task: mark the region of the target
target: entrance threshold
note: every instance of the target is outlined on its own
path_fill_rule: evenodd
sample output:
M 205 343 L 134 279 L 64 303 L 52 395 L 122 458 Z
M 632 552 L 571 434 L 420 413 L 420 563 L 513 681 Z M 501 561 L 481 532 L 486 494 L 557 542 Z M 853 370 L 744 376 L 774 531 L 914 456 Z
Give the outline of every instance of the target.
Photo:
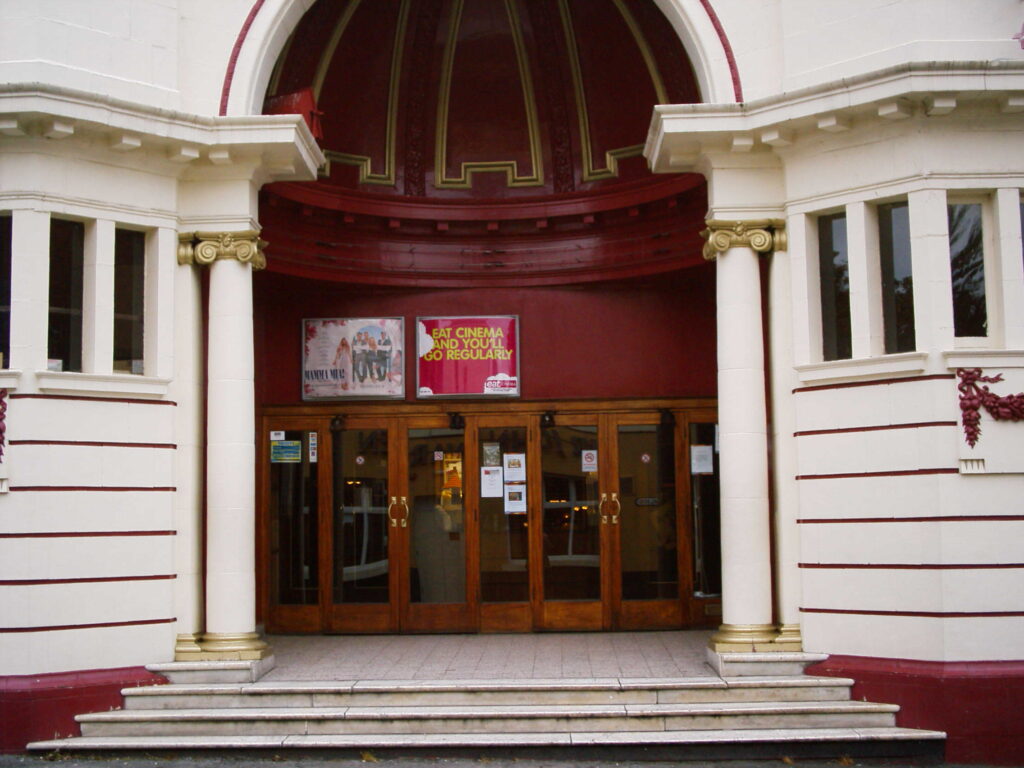
M 270 635 L 267 639 L 274 651 L 276 666 L 261 681 L 422 680 L 503 680 L 595 678 L 692 678 L 717 676 L 705 660 L 710 630 L 672 631 L 505 634 L 356 635 Z

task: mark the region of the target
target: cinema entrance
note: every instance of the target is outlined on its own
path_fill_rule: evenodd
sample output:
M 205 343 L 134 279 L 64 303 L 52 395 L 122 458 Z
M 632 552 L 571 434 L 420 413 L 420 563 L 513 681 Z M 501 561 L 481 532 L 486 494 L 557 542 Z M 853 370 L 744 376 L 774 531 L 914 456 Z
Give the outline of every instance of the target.
M 319 406 L 266 408 L 261 420 L 261 546 L 266 625 L 269 632 L 442 632 L 645 629 L 714 626 L 718 621 L 718 503 L 715 411 L 709 401 L 665 400 L 658 401 L 467 404 L 456 411 L 450 407 L 368 404 L 325 410 Z

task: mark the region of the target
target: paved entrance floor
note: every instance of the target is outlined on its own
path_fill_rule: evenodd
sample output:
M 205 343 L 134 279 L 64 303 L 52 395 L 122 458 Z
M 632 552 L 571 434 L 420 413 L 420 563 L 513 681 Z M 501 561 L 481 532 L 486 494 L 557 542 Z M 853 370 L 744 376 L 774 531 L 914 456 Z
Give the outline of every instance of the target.
M 277 665 L 261 681 L 350 680 L 420 680 L 612 678 L 667 678 L 718 677 L 705 662 L 705 650 L 710 631 L 660 631 L 648 632 L 445 635 L 367 635 L 317 636 L 269 635 Z

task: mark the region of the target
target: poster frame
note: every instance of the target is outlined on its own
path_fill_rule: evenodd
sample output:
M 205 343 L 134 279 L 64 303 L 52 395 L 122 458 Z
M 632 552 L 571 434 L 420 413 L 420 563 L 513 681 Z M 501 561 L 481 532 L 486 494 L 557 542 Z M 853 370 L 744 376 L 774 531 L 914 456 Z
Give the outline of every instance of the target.
M 469 315 L 432 315 L 416 316 L 415 321 L 416 325 L 413 332 L 414 340 L 416 378 L 415 385 L 415 396 L 417 400 L 456 400 L 477 399 L 488 400 L 492 399 L 503 400 L 522 399 L 521 354 L 520 314 L 497 314 L 493 315 L 477 314 Z M 516 392 L 508 394 L 498 393 L 484 393 L 436 394 L 424 395 L 420 394 L 420 379 L 419 324 L 422 320 L 465 320 L 468 319 L 509 319 L 514 320 L 515 330 L 515 373 L 517 384 Z
M 299 374 L 299 383 L 302 401 L 307 402 L 368 401 L 373 400 L 405 400 L 407 395 L 407 382 L 408 356 L 406 350 L 405 316 L 378 316 L 370 317 L 358 316 L 356 317 L 323 317 L 303 318 L 300 327 L 301 363 Z M 400 330 L 398 339 L 392 341 L 394 350 L 402 353 L 402 376 L 401 391 L 393 394 L 356 393 L 327 396 L 306 395 L 305 386 L 305 375 L 307 368 L 307 360 L 306 335 L 308 323 L 326 321 L 330 320 L 371 324 L 386 320 L 397 322 Z

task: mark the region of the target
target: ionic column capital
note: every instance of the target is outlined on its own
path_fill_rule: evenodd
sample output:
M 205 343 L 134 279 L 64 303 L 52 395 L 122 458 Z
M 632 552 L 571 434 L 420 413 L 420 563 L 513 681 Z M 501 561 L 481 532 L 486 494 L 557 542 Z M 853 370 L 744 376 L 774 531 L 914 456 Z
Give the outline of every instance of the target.
M 786 250 L 787 242 L 784 219 L 768 219 L 736 221 L 709 219 L 705 221 L 707 228 L 700 233 L 706 242 L 703 247 L 703 257 L 710 262 L 733 247 L 747 247 L 759 253 L 767 253 L 776 250 Z
M 218 260 L 234 259 L 251 265 L 254 271 L 266 268 L 266 260 L 263 249 L 268 243 L 259 239 L 259 232 L 253 230 L 228 232 L 192 232 L 179 234 L 178 261 L 179 265 L 209 265 Z

